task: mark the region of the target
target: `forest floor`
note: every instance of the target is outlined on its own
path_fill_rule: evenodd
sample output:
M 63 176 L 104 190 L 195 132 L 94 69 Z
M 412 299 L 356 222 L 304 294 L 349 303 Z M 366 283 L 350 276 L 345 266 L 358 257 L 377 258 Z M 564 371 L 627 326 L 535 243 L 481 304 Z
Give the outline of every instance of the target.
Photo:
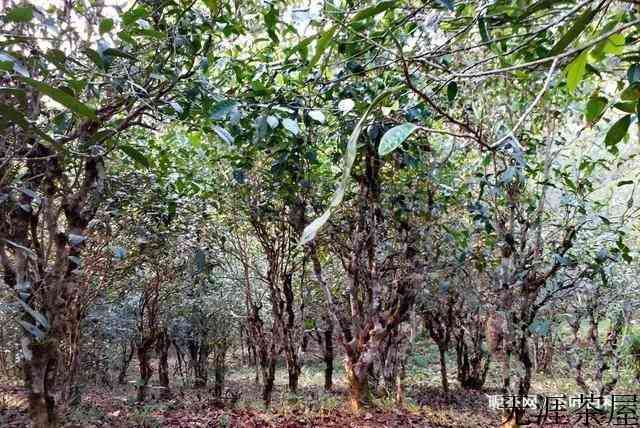
M 459 390 L 455 378 L 455 369 L 450 370 L 449 377 L 452 390 L 448 396 L 442 392 L 436 354 L 430 350 L 412 359 L 406 381 L 406 401 L 401 407 L 391 400 L 376 399 L 371 407 L 356 415 L 348 409 L 343 374 L 339 368 L 334 372 L 335 388 L 330 394 L 323 390 L 323 367 L 319 364 L 309 364 L 303 370 L 300 380 L 300 391 L 296 396 L 286 393 L 286 369 L 278 368 L 272 408 L 265 409 L 260 399 L 260 387 L 255 382 L 255 371 L 251 368 L 234 368 L 229 371 L 226 388 L 239 397 L 234 404 L 214 399 L 209 389 L 194 389 L 173 385 L 172 399 L 160 400 L 156 389 L 151 388 L 149 400 L 144 404 L 134 403 L 135 382 L 110 388 L 102 386 L 90 386 L 84 391 L 82 405 L 63 410 L 63 427 L 70 428 L 112 427 L 117 428 L 146 427 L 284 427 L 288 428 L 309 427 L 498 427 L 499 415 L 489 407 L 489 395 L 497 393 L 495 382 L 498 378 L 495 369 L 489 375 L 486 387 L 481 391 Z M 29 427 L 26 411 L 26 393 L 21 387 L 0 384 L 0 427 Z M 551 376 L 538 375 L 532 391 L 544 395 L 573 394 L 578 392 L 571 378 L 558 373 Z M 136 379 L 133 367 L 129 379 Z M 552 428 L 552 423 L 542 426 Z M 452 360 L 449 367 L 456 367 Z M 594 426 L 609 426 L 605 423 Z

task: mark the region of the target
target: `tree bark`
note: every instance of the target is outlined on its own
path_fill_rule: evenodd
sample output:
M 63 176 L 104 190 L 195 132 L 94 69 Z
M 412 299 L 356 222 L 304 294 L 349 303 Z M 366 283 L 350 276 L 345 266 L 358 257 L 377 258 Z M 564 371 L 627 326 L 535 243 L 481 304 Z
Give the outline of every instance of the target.
M 153 369 L 150 363 L 148 352 L 150 347 L 145 341 L 137 347 L 137 356 L 139 363 L 140 378 L 137 389 L 137 402 L 145 402 L 148 387 L 148 383 L 153 373 Z
M 323 337 L 323 359 L 325 363 L 325 367 L 324 386 L 325 391 L 331 391 L 333 386 L 332 378 L 333 374 L 334 355 L 333 344 L 333 324 L 329 317 L 327 320 L 327 327 L 324 332 Z
M 439 346 L 440 369 L 442 386 L 445 394 L 449 394 L 449 387 L 447 373 L 446 352 L 446 348 Z
M 134 353 L 135 349 L 135 342 L 131 341 L 128 348 L 126 343 L 122 345 L 121 364 L 118 377 L 118 383 L 122 385 L 126 384 L 126 379 L 127 373 L 130 363 L 133 358 Z
M 177 362 L 175 367 L 174 368 L 174 377 L 177 373 L 180 377 L 184 376 L 183 369 L 183 363 L 184 357 L 183 352 L 179 345 L 177 340 L 172 340 L 172 343 L 174 347 L 176 354 L 176 358 Z
M 467 344 L 464 331 L 460 330 L 456 335 L 456 341 L 455 345 L 456 349 L 457 377 L 461 387 L 464 389 L 480 390 L 485 382 L 491 360 L 490 355 L 485 353 L 482 348 L 482 340 L 479 334 L 481 327 L 474 341 L 472 340 L 471 349 Z
M 263 383 L 262 399 L 263 399 L 266 408 L 270 406 L 275 379 L 276 359 L 276 355 L 270 355 L 266 361 L 261 364 Z
M 345 367 L 349 389 L 349 401 L 352 411 L 356 412 L 360 412 L 364 406 L 368 405 L 369 401 L 368 374 L 368 367 L 364 369 L 353 364 L 347 358 L 345 362 Z
M 224 387 L 226 374 L 226 354 L 228 347 L 228 342 L 225 340 L 221 340 L 220 343 L 216 344 L 214 351 L 214 395 L 217 397 L 222 397 L 224 391 Z
M 171 397 L 169 374 L 168 355 L 169 347 L 172 345 L 166 328 L 160 334 L 156 343 L 156 350 L 159 357 L 158 366 L 158 373 L 160 386 L 162 387 L 161 394 L 161 398 L 166 399 Z
M 29 391 L 28 399 L 29 405 L 29 414 L 32 420 L 33 428 L 51 428 L 58 426 L 58 419 L 55 410 L 55 401 L 52 394 L 55 384 L 55 372 L 57 359 L 56 343 L 51 339 L 46 339 L 42 342 L 36 342 L 30 337 L 25 336 L 22 340 L 25 359 L 24 367 L 25 371 L 25 380 L 26 386 Z

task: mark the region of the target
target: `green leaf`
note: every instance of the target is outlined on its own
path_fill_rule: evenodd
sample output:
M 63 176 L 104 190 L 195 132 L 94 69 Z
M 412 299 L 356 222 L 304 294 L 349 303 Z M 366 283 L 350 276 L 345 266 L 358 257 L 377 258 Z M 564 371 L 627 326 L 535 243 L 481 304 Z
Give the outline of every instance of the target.
M 29 72 L 19 60 L 12 56 L 6 53 L 0 52 L 0 69 L 5 70 L 11 72 L 15 72 L 23 76 L 29 76 Z
M 560 53 L 574 41 L 577 39 L 594 17 L 599 9 L 588 9 L 576 18 L 572 26 L 550 50 L 547 56 L 554 56 Z
M 608 103 L 608 101 L 605 97 L 599 96 L 591 96 L 586 105 L 585 112 L 585 118 L 586 122 L 592 125 L 596 123 L 600 118 L 602 114 Z
M 620 119 L 616 122 L 612 126 L 607 133 L 605 139 L 605 144 L 611 153 L 617 153 L 617 145 L 626 135 L 631 122 L 631 115 L 629 114 Z
M 267 116 L 266 121 L 270 128 L 274 129 L 278 127 L 279 123 L 279 121 L 277 117 L 272 115 L 268 115 L 270 116 Z
M 530 331 L 541 336 L 546 336 L 549 334 L 550 330 L 550 324 L 551 324 L 549 320 L 535 320 L 529 327 L 529 331 Z
M 633 63 L 629 68 L 627 72 L 627 78 L 630 84 L 637 83 L 635 82 L 640 82 L 640 64 L 637 63 Z
M 339 101 L 337 106 L 340 111 L 344 114 L 345 114 L 351 111 L 355 107 L 355 103 L 352 99 L 348 98 Z
M 620 97 L 622 100 L 629 101 L 634 101 L 640 98 L 640 82 L 635 82 L 631 84 L 621 92 Z
M 49 327 L 49 323 L 46 317 L 37 311 L 32 308 L 25 302 L 21 299 L 18 299 L 18 301 L 25 311 L 30 314 L 35 321 L 47 331 Z
M 541 10 L 548 9 L 557 4 L 559 0 L 541 0 L 532 3 L 523 13 L 519 18 L 521 22 L 526 18 L 531 15 Z
M 613 55 L 617 55 L 621 54 L 624 50 L 625 42 L 625 36 L 622 34 L 615 34 L 606 39 L 603 49 L 603 53 L 608 53 Z
M 207 7 L 214 15 L 218 13 L 219 8 L 219 4 L 217 0 L 202 0 L 203 2 Z
M 320 123 L 325 123 L 325 117 L 323 113 L 319 110 L 310 110 L 308 114 L 312 119 Z
M 23 23 L 27 23 L 33 19 L 34 7 L 30 5 L 25 6 L 17 6 L 12 8 L 8 10 L 5 16 L 5 19 L 10 22 Z
M 411 123 L 406 123 L 394 127 L 385 133 L 381 139 L 378 151 L 380 156 L 384 156 L 397 148 L 419 127 Z
M 636 106 L 636 102 L 632 101 L 628 101 L 626 102 L 619 102 L 614 104 L 613 107 L 621 111 L 628 113 L 633 113 L 635 110 Z
M 300 131 L 298 124 L 293 120 L 288 118 L 284 118 L 283 120 L 282 118 L 282 123 L 283 127 L 292 133 L 292 134 L 297 135 L 301 132 Z
M 227 118 L 228 114 L 234 110 L 238 105 L 237 101 L 229 100 L 223 100 L 213 105 L 209 114 L 209 117 L 214 120 L 223 120 Z
M 437 1 L 448 9 L 448 10 L 453 11 L 454 11 L 454 4 L 452 0 L 439 0 Z
M 97 119 L 95 110 L 84 104 L 68 93 L 38 81 L 24 77 L 17 77 L 19 79 L 43 93 L 59 103 L 73 111 L 73 112 L 91 119 Z
M 225 129 L 219 126 L 214 126 L 213 129 L 216 134 L 224 141 L 229 144 L 233 144 L 235 140 L 233 136 Z
M 382 1 L 372 6 L 364 8 L 360 10 L 352 17 L 351 22 L 355 22 L 366 19 L 381 13 L 394 7 L 396 2 L 395 0 L 389 1 Z
M 108 56 L 118 57 L 133 60 L 137 60 L 137 58 L 133 55 L 119 49 L 112 48 L 108 48 L 103 51 L 103 55 Z
M 456 82 L 452 80 L 447 86 L 447 97 L 450 103 L 451 102 L 455 99 L 455 98 L 458 92 L 458 86 Z
M 272 6 L 267 12 L 263 14 L 264 21 L 267 28 L 267 32 L 269 36 L 274 43 L 278 43 L 279 41 L 277 34 L 278 12 L 276 8 Z
M 478 20 L 478 25 L 481 38 L 484 43 L 489 43 L 491 39 L 487 28 L 485 19 L 481 16 Z
M 49 142 L 55 142 L 52 138 L 43 132 L 33 124 L 26 119 L 22 114 L 8 105 L 4 104 L 0 104 L 0 129 L 3 129 L 3 122 L 7 121 L 12 122 L 24 129 L 25 131 L 32 130 L 37 133 L 40 137 Z
M 25 321 L 21 320 L 17 321 L 22 327 L 34 337 L 37 339 L 43 339 L 45 336 L 44 332 L 39 329 L 34 325 L 30 323 Z
M 617 183 L 617 187 L 622 187 L 622 186 L 634 184 L 634 181 L 632 180 L 622 180 Z
M 109 32 L 113 29 L 114 23 L 113 19 L 107 18 L 100 20 L 99 29 L 99 31 L 101 35 Z
M 361 117 L 354 129 L 348 141 L 343 161 L 343 171 L 329 206 L 322 215 L 305 227 L 302 234 L 300 242 L 303 245 L 313 240 L 320 229 L 328 220 L 335 209 L 341 204 L 347 187 L 350 181 L 351 171 L 357 152 L 357 143 L 367 118 L 372 110 L 375 108 L 391 94 L 401 89 L 402 85 L 385 91 L 378 95 L 371 103 Z
M 313 68 L 317 63 L 325 51 L 328 47 L 337 29 L 336 24 L 323 33 L 316 43 L 316 48 L 313 56 L 308 65 L 308 69 Z
M 118 148 L 134 161 L 137 164 L 146 168 L 150 168 L 150 163 L 146 156 L 136 148 L 132 146 L 128 145 L 120 145 Z
M 198 248 L 195 253 L 195 257 L 196 271 L 197 273 L 201 273 L 205 271 L 206 265 L 206 256 L 205 251 L 199 248 Z
M 569 93 L 573 93 L 584 76 L 586 70 L 585 66 L 586 66 L 588 56 L 588 52 L 585 50 L 569 64 L 566 69 L 567 75 L 567 88 Z
M 277 25 L 278 19 L 278 14 L 277 10 L 273 7 L 270 7 L 268 11 L 265 13 L 263 15 L 264 20 L 267 27 L 273 28 Z

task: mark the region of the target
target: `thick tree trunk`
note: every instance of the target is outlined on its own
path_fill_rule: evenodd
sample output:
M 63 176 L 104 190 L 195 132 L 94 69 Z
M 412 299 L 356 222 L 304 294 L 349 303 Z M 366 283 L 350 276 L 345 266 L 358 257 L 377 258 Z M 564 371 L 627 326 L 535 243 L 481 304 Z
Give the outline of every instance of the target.
M 351 408 L 354 412 L 358 412 L 369 403 L 368 369 L 369 368 L 363 368 L 353 364 L 347 358 L 345 361 L 345 368 L 349 389 L 349 401 Z
M 262 398 L 267 409 L 270 406 L 272 395 L 275 379 L 276 359 L 276 355 L 271 355 L 268 360 L 263 363 L 261 367 L 262 371 L 263 385 Z
M 208 381 L 208 367 L 207 360 L 202 360 L 198 359 L 193 361 L 194 375 L 195 378 L 194 383 L 194 388 L 202 388 L 206 386 Z
M 482 341 L 473 342 L 471 350 L 465 341 L 464 332 L 462 332 L 456 336 L 456 349 L 457 377 L 461 387 L 467 389 L 480 390 L 485 382 L 491 360 L 490 355 L 486 354 L 482 349 Z
M 221 397 L 224 391 L 225 375 L 226 371 L 225 367 L 220 367 L 216 366 L 214 369 L 214 375 L 215 379 L 214 388 L 214 395 L 217 397 Z
M 226 348 L 216 350 L 214 354 L 214 396 L 219 397 L 223 396 L 226 373 Z
M 187 348 L 189 353 L 191 368 L 192 366 L 194 377 L 194 388 L 202 388 L 206 386 L 208 381 L 208 361 L 211 348 L 208 343 L 201 339 L 191 340 L 187 345 Z
M 517 419 L 515 412 L 513 412 L 503 416 L 501 421 L 500 428 L 519 428 L 520 426 Z
M 147 346 L 142 345 L 137 348 L 137 356 L 139 363 L 140 378 L 137 389 L 137 402 L 145 402 L 148 387 L 148 383 L 153 373 L 153 369 L 150 363 Z
M 293 393 L 297 393 L 298 387 L 298 382 L 301 371 L 301 368 L 298 363 L 297 358 L 293 358 L 288 356 L 287 360 L 288 380 L 288 384 L 289 392 Z
M 55 383 L 56 355 L 57 355 L 56 342 L 52 339 L 47 339 L 43 342 L 37 343 L 30 337 L 23 337 L 23 351 L 25 359 L 24 365 L 26 386 L 29 391 L 28 399 L 29 405 L 29 414 L 32 420 L 33 428 L 49 428 L 56 427 L 58 422 L 55 410 L 55 402 L 52 394 Z
M 171 392 L 169 382 L 169 376 L 168 353 L 171 343 L 166 328 L 160 335 L 156 343 L 156 349 L 159 357 L 158 368 L 159 383 L 162 388 L 161 393 L 161 398 L 166 399 L 171 398 Z

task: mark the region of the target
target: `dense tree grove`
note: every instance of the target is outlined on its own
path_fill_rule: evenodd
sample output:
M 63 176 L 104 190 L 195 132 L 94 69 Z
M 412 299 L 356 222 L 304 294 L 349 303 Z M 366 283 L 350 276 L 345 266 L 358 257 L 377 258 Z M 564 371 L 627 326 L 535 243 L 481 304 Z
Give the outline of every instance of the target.
M 638 173 L 640 169 L 640 2 L 633 0 L 366 0 L 270 1 L 168 0 L 2 0 L 0 8 L 0 426 L 452 426 L 554 426 L 548 396 L 579 397 L 594 413 L 567 407 L 565 425 L 640 424 L 640 294 Z M 507 398 L 537 396 L 537 409 L 507 404 Z M 637 404 L 624 415 L 614 401 L 624 399 Z

